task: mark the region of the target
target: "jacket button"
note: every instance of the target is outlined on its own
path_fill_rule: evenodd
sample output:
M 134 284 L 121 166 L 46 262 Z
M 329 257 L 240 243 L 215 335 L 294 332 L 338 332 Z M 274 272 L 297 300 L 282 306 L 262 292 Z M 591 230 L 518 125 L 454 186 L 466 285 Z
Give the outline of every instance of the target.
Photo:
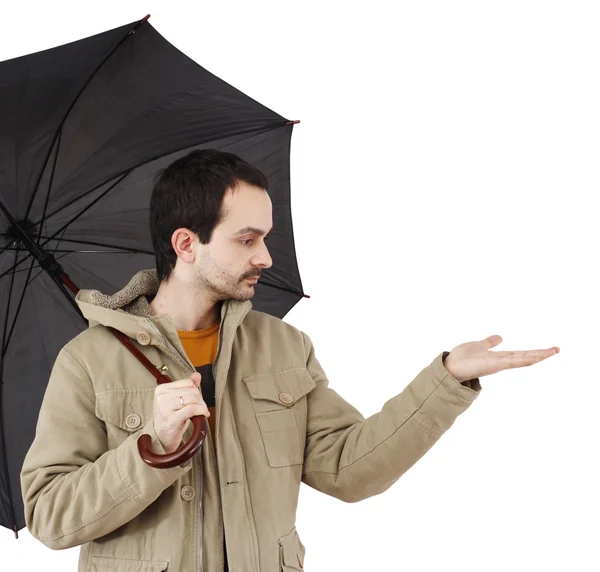
M 137 341 L 142 345 L 148 345 L 150 342 L 150 336 L 145 332 L 139 332 L 137 335 Z
M 280 401 L 285 404 L 288 405 L 292 403 L 294 401 L 293 400 L 292 396 L 286 393 L 280 393 L 279 396 Z
M 126 419 L 126 423 L 127 427 L 134 429 L 140 426 L 141 421 L 140 417 L 136 414 L 129 414 Z
M 180 495 L 181 493 L 181 498 L 187 501 L 192 501 L 195 497 L 195 491 L 193 487 L 188 485 L 181 487 Z

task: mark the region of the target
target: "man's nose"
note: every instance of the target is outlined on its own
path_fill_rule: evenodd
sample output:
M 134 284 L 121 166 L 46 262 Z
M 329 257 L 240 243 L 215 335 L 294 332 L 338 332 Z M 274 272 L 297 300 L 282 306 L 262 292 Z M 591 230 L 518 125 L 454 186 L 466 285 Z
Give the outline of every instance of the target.
M 253 265 L 258 266 L 265 268 L 270 268 L 272 265 L 272 259 L 268 250 L 267 246 L 263 243 L 261 250 L 253 259 Z

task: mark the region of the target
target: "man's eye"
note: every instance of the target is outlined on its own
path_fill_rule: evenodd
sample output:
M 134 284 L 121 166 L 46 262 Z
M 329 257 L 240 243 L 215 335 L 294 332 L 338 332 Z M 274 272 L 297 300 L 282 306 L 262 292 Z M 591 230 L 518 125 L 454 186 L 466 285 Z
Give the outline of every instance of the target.
M 246 239 L 241 241 L 243 245 L 247 246 L 252 243 L 252 239 Z

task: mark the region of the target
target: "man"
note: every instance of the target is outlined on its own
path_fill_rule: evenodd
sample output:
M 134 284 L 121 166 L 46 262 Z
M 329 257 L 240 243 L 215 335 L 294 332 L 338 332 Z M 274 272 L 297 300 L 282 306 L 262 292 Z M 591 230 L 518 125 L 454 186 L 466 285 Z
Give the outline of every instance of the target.
M 463 344 L 439 355 L 398 395 L 389 400 L 380 412 L 367 419 L 331 389 L 306 334 L 274 317 L 251 310 L 250 300 L 262 271 L 273 264 L 266 244 L 273 225 L 267 179 L 257 170 L 231 153 L 197 150 L 171 164 L 157 179 L 150 204 L 150 224 L 157 270 L 140 271 L 114 296 L 90 290 L 78 293 L 77 301 L 91 326 L 65 346 L 57 357 L 42 405 L 36 435 L 23 465 L 21 480 L 27 525 L 32 535 L 54 550 L 82 544 L 79 571 L 150 570 L 276 572 L 302 569 L 305 551 L 294 525 L 300 482 L 350 503 L 384 492 L 438 440 L 482 389 L 478 378 L 508 368 L 533 364 L 555 354 L 559 348 L 520 352 L 490 352 L 502 339 L 498 336 Z M 137 438 L 150 434 L 154 453 L 174 452 L 191 434 L 190 417 L 208 415 L 209 431 L 200 453 L 170 469 L 153 469 L 143 462 L 137 450 Z M 173 382 L 158 386 L 141 364 L 106 330 L 109 325 L 128 335 L 156 367 L 168 372 Z

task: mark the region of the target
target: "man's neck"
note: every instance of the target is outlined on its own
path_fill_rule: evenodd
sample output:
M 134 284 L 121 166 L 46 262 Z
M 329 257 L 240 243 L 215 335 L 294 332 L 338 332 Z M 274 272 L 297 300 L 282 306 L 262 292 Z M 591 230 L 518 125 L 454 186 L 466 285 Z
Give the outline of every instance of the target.
M 168 314 L 172 319 L 177 330 L 183 330 L 188 331 L 204 329 L 220 322 L 221 302 L 201 297 L 176 283 L 171 284 L 162 282 L 155 296 L 150 303 L 150 307 L 155 314 Z

